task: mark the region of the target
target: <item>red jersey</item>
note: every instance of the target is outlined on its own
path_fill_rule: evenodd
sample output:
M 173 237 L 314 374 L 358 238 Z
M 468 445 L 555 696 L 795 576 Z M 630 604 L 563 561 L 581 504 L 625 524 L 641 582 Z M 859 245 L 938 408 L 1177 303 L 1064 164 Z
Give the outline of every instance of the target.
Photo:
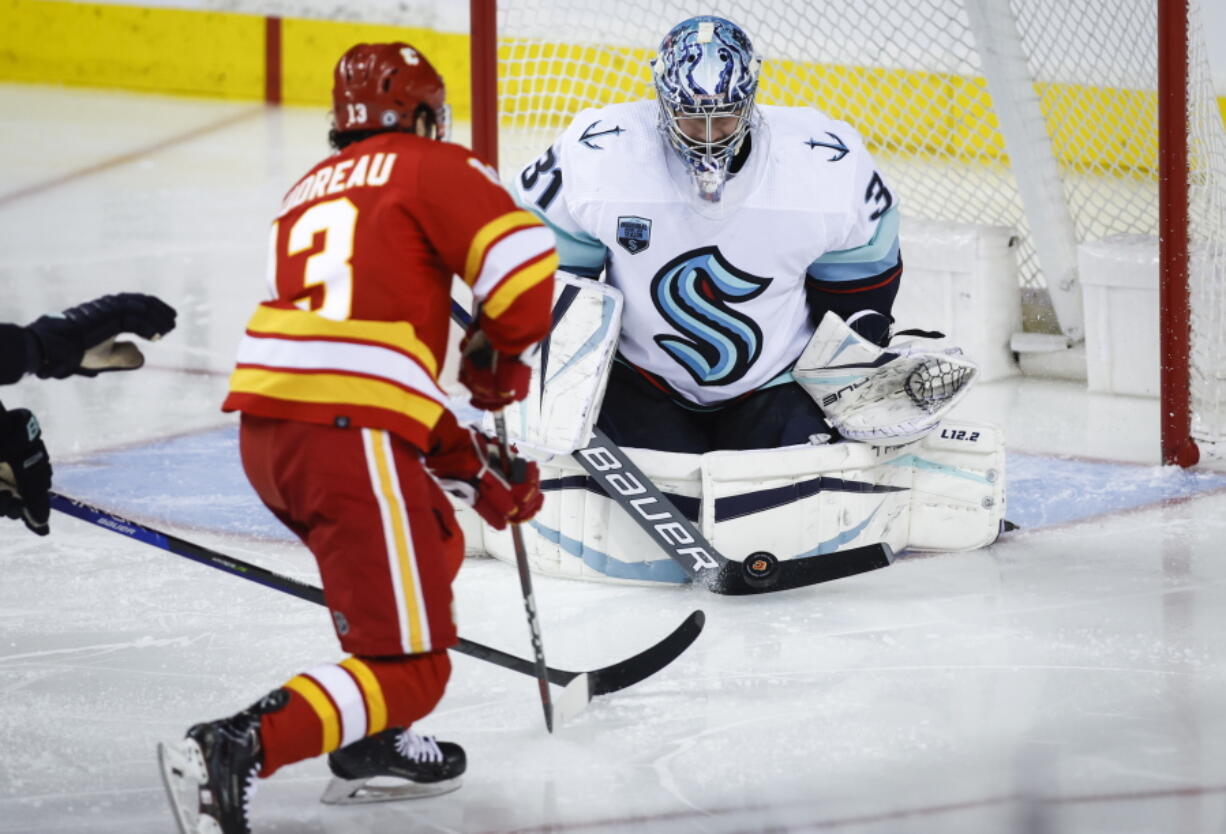
M 247 327 L 223 410 L 335 425 L 388 429 L 422 449 L 447 400 L 437 383 L 449 332 L 451 275 L 461 275 L 482 305 L 481 327 L 496 348 L 516 354 L 548 334 L 556 260 L 552 232 L 530 213 L 519 209 L 498 181 L 495 172 L 460 146 L 390 131 L 353 144 L 317 165 L 288 192 L 272 229 L 268 277 L 274 300 L 261 304 Z

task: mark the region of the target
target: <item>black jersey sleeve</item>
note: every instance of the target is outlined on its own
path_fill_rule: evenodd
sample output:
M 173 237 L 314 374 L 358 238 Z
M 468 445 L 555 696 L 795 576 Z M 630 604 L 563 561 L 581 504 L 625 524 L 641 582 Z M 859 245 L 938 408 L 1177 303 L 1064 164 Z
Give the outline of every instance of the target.
M 31 336 L 25 327 L 13 324 L 0 324 L 0 384 L 9 384 L 17 381 L 29 371 L 33 347 Z

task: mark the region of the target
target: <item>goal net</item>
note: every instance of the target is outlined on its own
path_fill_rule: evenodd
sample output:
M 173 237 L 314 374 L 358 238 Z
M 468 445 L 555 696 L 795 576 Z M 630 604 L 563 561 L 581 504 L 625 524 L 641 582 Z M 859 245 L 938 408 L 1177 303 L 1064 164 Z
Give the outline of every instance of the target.
M 498 0 L 497 5 L 497 128 L 500 168 L 511 173 L 544 151 L 577 110 L 599 104 L 653 97 L 649 64 L 659 40 L 671 25 L 697 13 L 719 14 L 743 26 L 764 58 L 759 97 L 762 103 L 813 106 L 858 128 L 901 199 L 903 214 L 928 220 L 1013 227 L 1027 331 L 1061 336 L 1069 346 L 1084 340 L 1085 325 L 1077 262 L 1077 245 L 1124 236 L 1159 237 L 1158 3 L 1153 0 L 890 0 L 741 0 L 701 5 L 675 0 Z M 1188 173 L 1192 339 L 1187 371 L 1191 388 L 1192 433 L 1204 440 L 1226 440 L 1226 142 L 1197 17 L 1196 0 L 1191 0 L 1187 42 L 1175 45 L 1188 70 Z

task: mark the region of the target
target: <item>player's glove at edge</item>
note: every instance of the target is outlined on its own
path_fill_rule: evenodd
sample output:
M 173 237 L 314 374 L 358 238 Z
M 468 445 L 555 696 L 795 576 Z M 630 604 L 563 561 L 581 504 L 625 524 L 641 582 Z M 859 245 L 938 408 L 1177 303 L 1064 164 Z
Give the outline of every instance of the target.
M 6 411 L 0 405 L 0 513 L 12 519 L 21 518 L 32 532 L 44 536 L 49 533 L 50 500 L 48 495 L 51 485 L 52 469 L 37 418 L 28 410 L 23 408 Z
M 462 356 L 458 380 L 469 389 L 471 396 L 470 401 L 473 407 L 487 411 L 496 411 L 527 397 L 531 380 L 531 367 L 521 361 L 520 357 L 500 351 L 492 346 L 483 332 L 478 329 L 468 331 L 460 346 Z
M 459 427 L 448 412 L 434 431 L 435 447 L 426 458 L 426 463 L 443 489 L 468 504 L 495 530 L 505 529 L 508 522 L 523 523 L 534 517 L 543 504 L 539 469 L 535 463 L 522 458 L 512 458 L 510 478 L 504 474 L 496 440 L 472 429 Z
M 41 378 L 64 378 L 75 374 L 92 377 L 102 372 L 137 369 L 144 364 L 144 356 L 134 343 L 114 341 L 120 333 L 134 333 L 148 340 L 156 340 L 175 328 L 176 311 L 157 297 L 138 293 L 121 293 L 104 296 L 70 308 L 57 315 L 44 315 L 26 327 L 37 343 L 37 356 L 31 370 Z

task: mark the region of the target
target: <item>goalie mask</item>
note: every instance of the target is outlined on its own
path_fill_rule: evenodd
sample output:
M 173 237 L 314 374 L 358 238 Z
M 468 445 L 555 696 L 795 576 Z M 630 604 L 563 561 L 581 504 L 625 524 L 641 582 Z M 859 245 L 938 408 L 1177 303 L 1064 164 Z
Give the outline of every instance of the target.
M 668 143 L 686 165 L 702 199 L 713 202 L 720 200 L 731 164 L 742 145 L 756 116 L 754 100 L 761 61 L 744 31 L 729 21 L 715 16 L 697 16 L 676 25 L 664 38 L 652 63 L 654 82 L 660 107 L 659 126 Z
M 418 118 L 423 115 L 434 139 L 445 140 L 448 136 L 449 110 L 445 102 L 445 83 L 425 57 L 408 43 L 357 44 L 345 52 L 334 69 L 333 114 L 336 133 L 367 131 L 397 131 L 414 132 Z

